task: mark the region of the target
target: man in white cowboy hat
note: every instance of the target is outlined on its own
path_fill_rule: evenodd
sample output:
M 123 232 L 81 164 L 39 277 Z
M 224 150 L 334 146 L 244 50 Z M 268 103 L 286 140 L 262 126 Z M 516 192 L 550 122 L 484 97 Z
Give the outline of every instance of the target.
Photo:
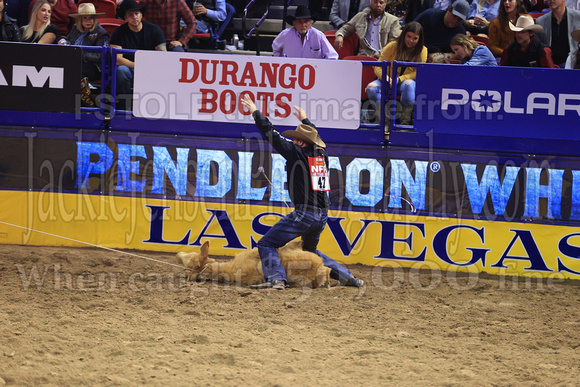
M 336 32 L 334 46 L 339 50 L 342 48 L 345 38 L 356 32 L 359 38 L 359 48 L 358 55 L 371 56 L 378 58 L 383 47 L 389 42 L 398 38 L 401 33 L 401 28 L 398 18 L 385 11 L 387 0 L 371 0 L 369 7 L 358 13 L 350 20 L 346 23 Z
M 274 56 L 283 57 L 304 58 L 325 59 L 338 59 L 338 55 L 323 33 L 312 27 L 314 21 L 307 6 L 298 6 L 294 16 L 287 16 L 286 23 L 294 26 L 281 31 L 273 42 L 272 47 Z
M 320 137 L 316 128 L 308 119 L 303 109 L 295 106 L 297 113 L 293 113 L 301 122 L 295 130 L 289 130 L 280 134 L 266 117 L 262 115 L 250 97 L 246 95 L 240 102 L 251 112 L 257 126 L 268 141 L 286 160 L 288 193 L 295 206 L 295 210 L 275 224 L 258 242 L 258 249 L 266 282 L 258 287 L 284 289 L 286 284 L 286 273 L 281 263 L 276 249 L 297 237 L 302 237 L 304 251 L 314 252 L 322 258 L 324 265 L 331 269 L 331 277 L 340 281 L 341 285 L 363 287 L 363 281 L 355 277 L 345 268 L 319 251 L 317 247 L 321 233 L 326 226 L 329 203 L 327 193 L 330 189 L 326 145 Z M 291 141 L 282 136 L 292 137 Z
M 547 3 L 552 11 L 538 18 L 536 22 L 543 27 L 543 33 L 539 34 L 540 41 L 551 48 L 554 63 L 563 68 L 568 56 L 575 53 L 578 48 L 578 44 L 571 37 L 571 31 L 575 30 L 580 28 L 580 11 L 575 10 L 566 6 L 566 0 L 546 0 Z
M 534 67 L 555 68 L 550 48 L 541 42 L 536 35 L 544 30 L 542 26 L 535 24 L 533 19 L 529 16 L 520 16 L 517 20 L 515 26 L 510 20 L 509 25 L 510 30 L 515 31 L 515 40 L 503 51 L 501 59 L 500 66 Z

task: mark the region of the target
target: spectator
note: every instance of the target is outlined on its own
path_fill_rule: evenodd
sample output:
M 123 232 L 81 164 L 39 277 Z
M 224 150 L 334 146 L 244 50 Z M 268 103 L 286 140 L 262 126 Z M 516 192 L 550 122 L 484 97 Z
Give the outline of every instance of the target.
M 515 23 L 519 17 L 526 14 L 526 10 L 522 0 L 501 0 L 497 18 L 491 21 L 489 28 L 489 39 L 487 46 L 495 57 L 500 57 L 505 47 L 514 41 L 514 33 L 509 28 L 509 22 Z
M 229 22 L 235 13 L 235 8 L 224 0 L 202 0 L 200 1 L 195 1 L 192 5 L 193 13 L 197 20 L 197 27 L 194 33 L 209 33 L 210 29 L 210 25 L 215 31 L 219 24 L 224 22 L 229 23 Z M 225 27 L 223 24 L 220 26 Z
M 76 13 L 78 10 L 77 5 L 71 0 L 48 0 L 52 8 L 51 22 L 57 27 L 59 35 L 64 36 L 68 35 L 74 23 L 73 19 L 68 16 L 72 13 Z M 30 15 L 32 15 L 31 9 L 32 10 L 37 0 L 31 0 L 29 10 Z
M 541 25 L 534 24 L 534 20 L 528 16 L 519 17 L 515 26 L 509 21 L 510 30 L 515 31 L 515 41 L 512 43 L 503 51 L 500 66 L 536 67 L 555 68 L 550 48 L 541 42 L 535 34 L 544 31 Z
M 423 29 L 419 23 L 415 22 L 410 22 L 404 27 L 402 32 L 396 41 L 388 43 L 382 52 L 379 61 L 386 61 L 391 63 L 395 60 L 409 62 L 426 62 L 427 58 L 427 50 L 424 46 L 424 36 Z M 412 124 L 413 106 L 415 102 L 415 91 L 416 67 L 398 67 L 397 82 L 400 86 L 401 103 L 403 106 L 400 123 L 404 125 Z M 382 73 L 382 67 L 374 67 L 374 71 L 378 78 L 367 86 L 367 92 L 370 99 L 375 102 L 376 106 L 380 108 L 381 95 Z M 392 73 L 386 79 L 392 87 Z
M 481 34 L 488 34 L 490 22 L 497 17 L 500 4 L 500 0 L 472 0 L 470 11 L 468 17 L 464 24 L 465 27 L 468 32 L 474 35 Z
M 554 62 L 562 68 L 564 68 L 569 54 L 573 54 L 577 51 L 578 46 L 574 40 L 570 37 L 570 32 L 576 29 L 580 28 L 580 12 L 566 7 L 566 0 L 547 0 L 550 6 L 551 12 L 544 15 L 537 19 L 537 23 L 543 27 L 543 33 L 539 35 L 540 41 L 551 48 L 553 58 Z
M 425 37 L 425 45 L 432 58 L 438 53 L 449 53 L 451 50 L 449 43 L 454 36 L 458 34 L 465 34 L 465 29 L 463 23 L 467 18 L 469 11 L 469 4 L 464 0 L 456 0 L 454 4 L 448 7 L 446 11 L 435 9 L 429 9 L 420 14 L 416 20 L 423 26 Z
M 330 23 L 337 29 L 341 28 L 347 21 L 352 19 L 356 14 L 360 12 L 364 9 L 370 5 L 369 0 L 335 0 L 333 3 L 329 18 Z
M 312 28 L 313 21 L 309 9 L 305 6 L 298 6 L 294 16 L 287 16 L 286 22 L 294 26 L 286 29 L 279 34 L 272 43 L 273 52 L 273 56 L 284 57 L 327 59 L 338 59 L 338 55 L 323 33 L 316 29 Z
M 76 22 L 68 36 L 59 40 L 58 44 L 85 46 L 101 46 L 108 45 L 110 39 L 106 30 L 98 24 L 97 16 L 105 13 L 96 13 L 95 6 L 91 3 L 81 3 L 78 8 L 78 13 L 69 16 L 75 18 Z M 93 82 L 101 79 L 101 53 L 90 51 L 83 51 L 81 70 L 82 75 L 81 86 L 81 105 L 87 107 L 94 107 L 95 104 L 91 97 L 89 82 Z
M 51 44 L 55 41 L 58 34 L 58 30 L 56 26 L 51 23 L 51 15 L 52 11 L 51 4 L 46 0 L 37 0 L 34 7 L 33 7 L 29 24 L 21 28 L 22 42 L 31 43 L 36 43 Z
M 360 41 L 358 55 L 372 56 L 378 58 L 382 49 L 389 42 L 398 38 L 401 33 L 401 29 L 398 18 L 386 12 L 385 13 L 386 0 L 370 0 L 370 6 L 357 14 L 340 28 L 336 33 L 335 46 L 338 50 L 342 47 L 344 38 L 356 32 Z
M 116 28 L 111 37 L 110 46 L 116 48 L 120 48 L 142 50 L 155 50 L 166 51 L 166 47 L 165 38 L 162 31 L 157 25 L 148 22 L 142 21 L 142 6 L 134 0 L 124 0 L 118 8 L 117 12 L 118 16 L 126 20 L 126 23 Z M 117 54 L 117 95 L 128 96 L 131 90 L 131 84 L 133 80 L 135 63 L 133 54 Z M 125 99 L 120 101 L 120 108 L 130 108 L 130 103 L 126 103 Z
M 497 61 L 489 49 L 485 45 L 480 45 L 471 38 L 463 34 L 458 34 L 451 40 L 450 45 L 454 53 L 461 58 L 460 64 L 468 65 L 489 66 L 497 66 Z
M 143 7 L 142 13 L 145 20 L 160 27 L 166 39 L 166 47 L 168 51 L 175 51 L 184 52 L 190 39 L 192 38 L 195 32 L 197 24 L 196 19 L 184 0 L 166 0 L 162 1 L 154 0 L 141 0 L 140 3 Z M 180 20 L 185 21 L 186 27 L 181 33 Z
M 7 16 L 4 10 L 4 0 L 0 0 L 0 41 L 4 41 L 21 42 L 21 36 L 20 31 L 14 20 Z
M 578 58 L 578 51 L 576 50 L 573 54 L 568 57 L 565 68 L 568 69 L 580 69 L 580 61 Z M 572 31 L 571 36 L 580 46 L 580 29 L 575 29 L 577 30 Z
M 29 20 L 29 12 L 30 0 L 10 0 L 5 6 L 6 14 L 12 18 L 15 19 L 18 26 L 21 27 L 28 24 Z

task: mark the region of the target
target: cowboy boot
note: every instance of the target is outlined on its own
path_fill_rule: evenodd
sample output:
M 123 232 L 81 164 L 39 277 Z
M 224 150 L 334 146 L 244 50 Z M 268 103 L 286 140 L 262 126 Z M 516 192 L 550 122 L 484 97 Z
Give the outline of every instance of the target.
M 92 99 L 91 92 L 88 79 L 89 78 L 85 77 L 81 80 L 81 106 L 84 107 L 96 107 L 96 105 Z

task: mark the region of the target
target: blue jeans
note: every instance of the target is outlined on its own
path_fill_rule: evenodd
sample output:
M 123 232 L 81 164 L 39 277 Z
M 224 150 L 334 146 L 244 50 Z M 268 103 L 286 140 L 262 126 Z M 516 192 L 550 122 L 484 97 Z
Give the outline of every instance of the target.
M 413 105 L 415 104 L 415 99 L 416 81 L 408 79 L 401 83 L 398 88 L 400 93 L 401 99 L 401 103 L 406 106 Z M 366 91 L 370 99 L 380 106 L 381 96 L 381 80 L 377 79 L 370 84 L 379 85 L 374 87 L 367 87 Z
M 321 257 L 325 266 L 331 268 L 331 278 L 339 280 L 341 284 L 345 284 L 352 275 L 348 270 L 333 260 L 316 249 L 319 241 L 320 234 L 326 225 L 327 219 L 327 213 L 322 211 L 318 213 L 297 209 L 277 222 L 261 239 L 257 245 L 262 264 L 263 273 L 266 281 L 282 280 L 286 281 L 286 272 L 280 261 L 278 253 L 276 249 L 283 246 L 290 241 L 300 236 L 303 242 L 303 250 L 313 252 Z
M 123 95 L 131 93 L 131 85 L 133 80 L 134 74 L 134 70 L 126 66 L 122 65 L 117 67 L 117 95 Z

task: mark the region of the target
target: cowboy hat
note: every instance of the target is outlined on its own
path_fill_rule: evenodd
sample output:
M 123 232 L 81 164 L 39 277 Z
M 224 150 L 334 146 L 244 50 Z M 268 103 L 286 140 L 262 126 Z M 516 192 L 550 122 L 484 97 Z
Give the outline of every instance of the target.
M 104 12 L 96 13 L 96 10 L 94 4 L 90 3 L 83 3 L 78 6 L 78 11 L 77 13 L 69 14 L 70 17 L 89 16 L 94 16 L 103 15 L 106 13 Z
M 294 16 L 288 15 L 285 20 L 287 24 L 292 25 L 295 20 L 300 19 L 311 19 L 313 24 L 315 20 L 311 15 L 309 10 L 307 6 L 301 5 L 296 8 L 295 14 Z
M 304 124 L 299 124 L 295 130 L 288 130 L 283 132 L 282 135 L 283 136 L 296 138 L 304 141 L 309 144 L 314 144 L 321 147 L 325 148 L 326 145 L 319 135 L 317 129 L 311 126 Z
M 571 32 L 571 37 L 576 41 L 580 43 L 580 29 L 577 29 Z
M 509 25 L 510 30 L 517 32 L 524 31 L 528 31 L 532 32 L 539 33 L 543 32 L 543 27 L 534 23 L 533 17 L 525 16 L 520 16 L 517 20 L 515 27 L 510 20 Z
M 125 0 L 118 6 L 117 11 L 117 16 L 122 19 L 125 19 L 125 16 L 126 12 L 136 10 L 143 12 L 146 8 L 146 6 L 144 5 L 140 5 L 137 1 L 133 0 Z

